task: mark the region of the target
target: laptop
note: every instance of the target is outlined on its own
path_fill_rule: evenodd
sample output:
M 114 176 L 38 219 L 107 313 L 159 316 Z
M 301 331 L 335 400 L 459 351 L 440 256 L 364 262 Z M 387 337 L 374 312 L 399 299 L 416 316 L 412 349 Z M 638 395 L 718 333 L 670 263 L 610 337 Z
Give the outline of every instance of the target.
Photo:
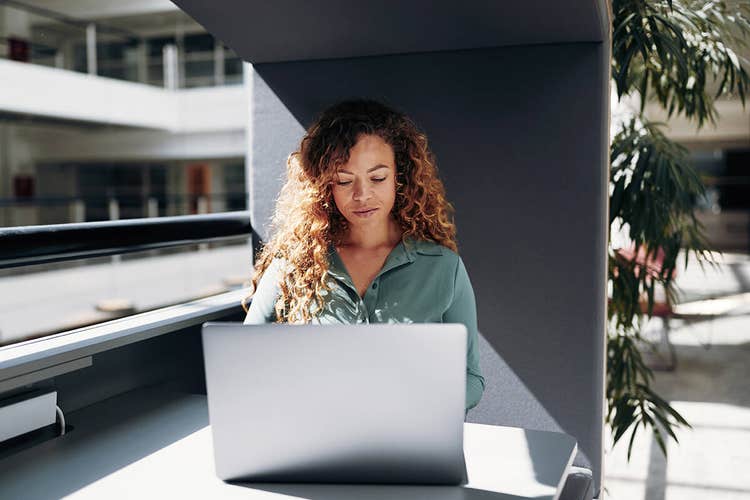
M 209 411 L 217 476 L 228 481 L 304 483 L 459 484 L 466 481 L 463 448 L 467 333 L 463 324 L 304 325 L 205 323 L 202 332 Z

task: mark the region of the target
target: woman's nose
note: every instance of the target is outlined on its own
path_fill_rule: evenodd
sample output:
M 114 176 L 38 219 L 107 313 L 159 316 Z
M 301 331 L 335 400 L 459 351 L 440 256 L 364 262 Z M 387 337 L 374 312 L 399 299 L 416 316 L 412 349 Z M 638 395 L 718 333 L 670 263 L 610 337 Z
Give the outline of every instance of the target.
M 363 182 L 356 181 L 354 182 L 353 199 L 356 201 L 365 200 L 370 197 L 371 191 L 367 185 Z

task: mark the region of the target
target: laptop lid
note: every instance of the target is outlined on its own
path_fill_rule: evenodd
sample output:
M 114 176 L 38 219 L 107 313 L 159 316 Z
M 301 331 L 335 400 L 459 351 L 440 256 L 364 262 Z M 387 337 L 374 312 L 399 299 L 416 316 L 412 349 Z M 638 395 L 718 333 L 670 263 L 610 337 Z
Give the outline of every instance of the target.
M 298 325 L 243 325 L 236 323 L 206 323 L 202 330 L 210 420 L 212 428 L 217 475 L 222 479 L 262 482 L 296 482 L 458 484 L 464 478 L 463 431 L 466 373 L 466 328 L 459 324 Z

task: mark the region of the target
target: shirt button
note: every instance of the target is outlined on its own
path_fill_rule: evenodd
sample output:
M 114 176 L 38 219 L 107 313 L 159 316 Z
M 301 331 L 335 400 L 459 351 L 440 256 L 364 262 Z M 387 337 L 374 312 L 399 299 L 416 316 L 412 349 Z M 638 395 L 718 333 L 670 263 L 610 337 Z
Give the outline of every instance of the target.
M 378 285 L 377 283 L 373 283 L 372 285 L 372 289 L 377 289 Z

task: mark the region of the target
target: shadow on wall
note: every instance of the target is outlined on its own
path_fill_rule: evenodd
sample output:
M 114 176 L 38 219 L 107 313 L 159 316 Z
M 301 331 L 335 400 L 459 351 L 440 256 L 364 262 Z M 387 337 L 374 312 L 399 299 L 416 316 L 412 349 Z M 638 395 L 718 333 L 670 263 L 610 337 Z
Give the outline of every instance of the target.
M 467 421 L 474 423 L 480 423 L 494 425 L 503 425 L 536 430 L 554 430 L 558 432 L 566 432 L 530 391 L 527 387 L 481 334 L 479 339 L 480 357 L 480 364 L 486 383 L 484 394 L 478 406 L 470 411 Z

